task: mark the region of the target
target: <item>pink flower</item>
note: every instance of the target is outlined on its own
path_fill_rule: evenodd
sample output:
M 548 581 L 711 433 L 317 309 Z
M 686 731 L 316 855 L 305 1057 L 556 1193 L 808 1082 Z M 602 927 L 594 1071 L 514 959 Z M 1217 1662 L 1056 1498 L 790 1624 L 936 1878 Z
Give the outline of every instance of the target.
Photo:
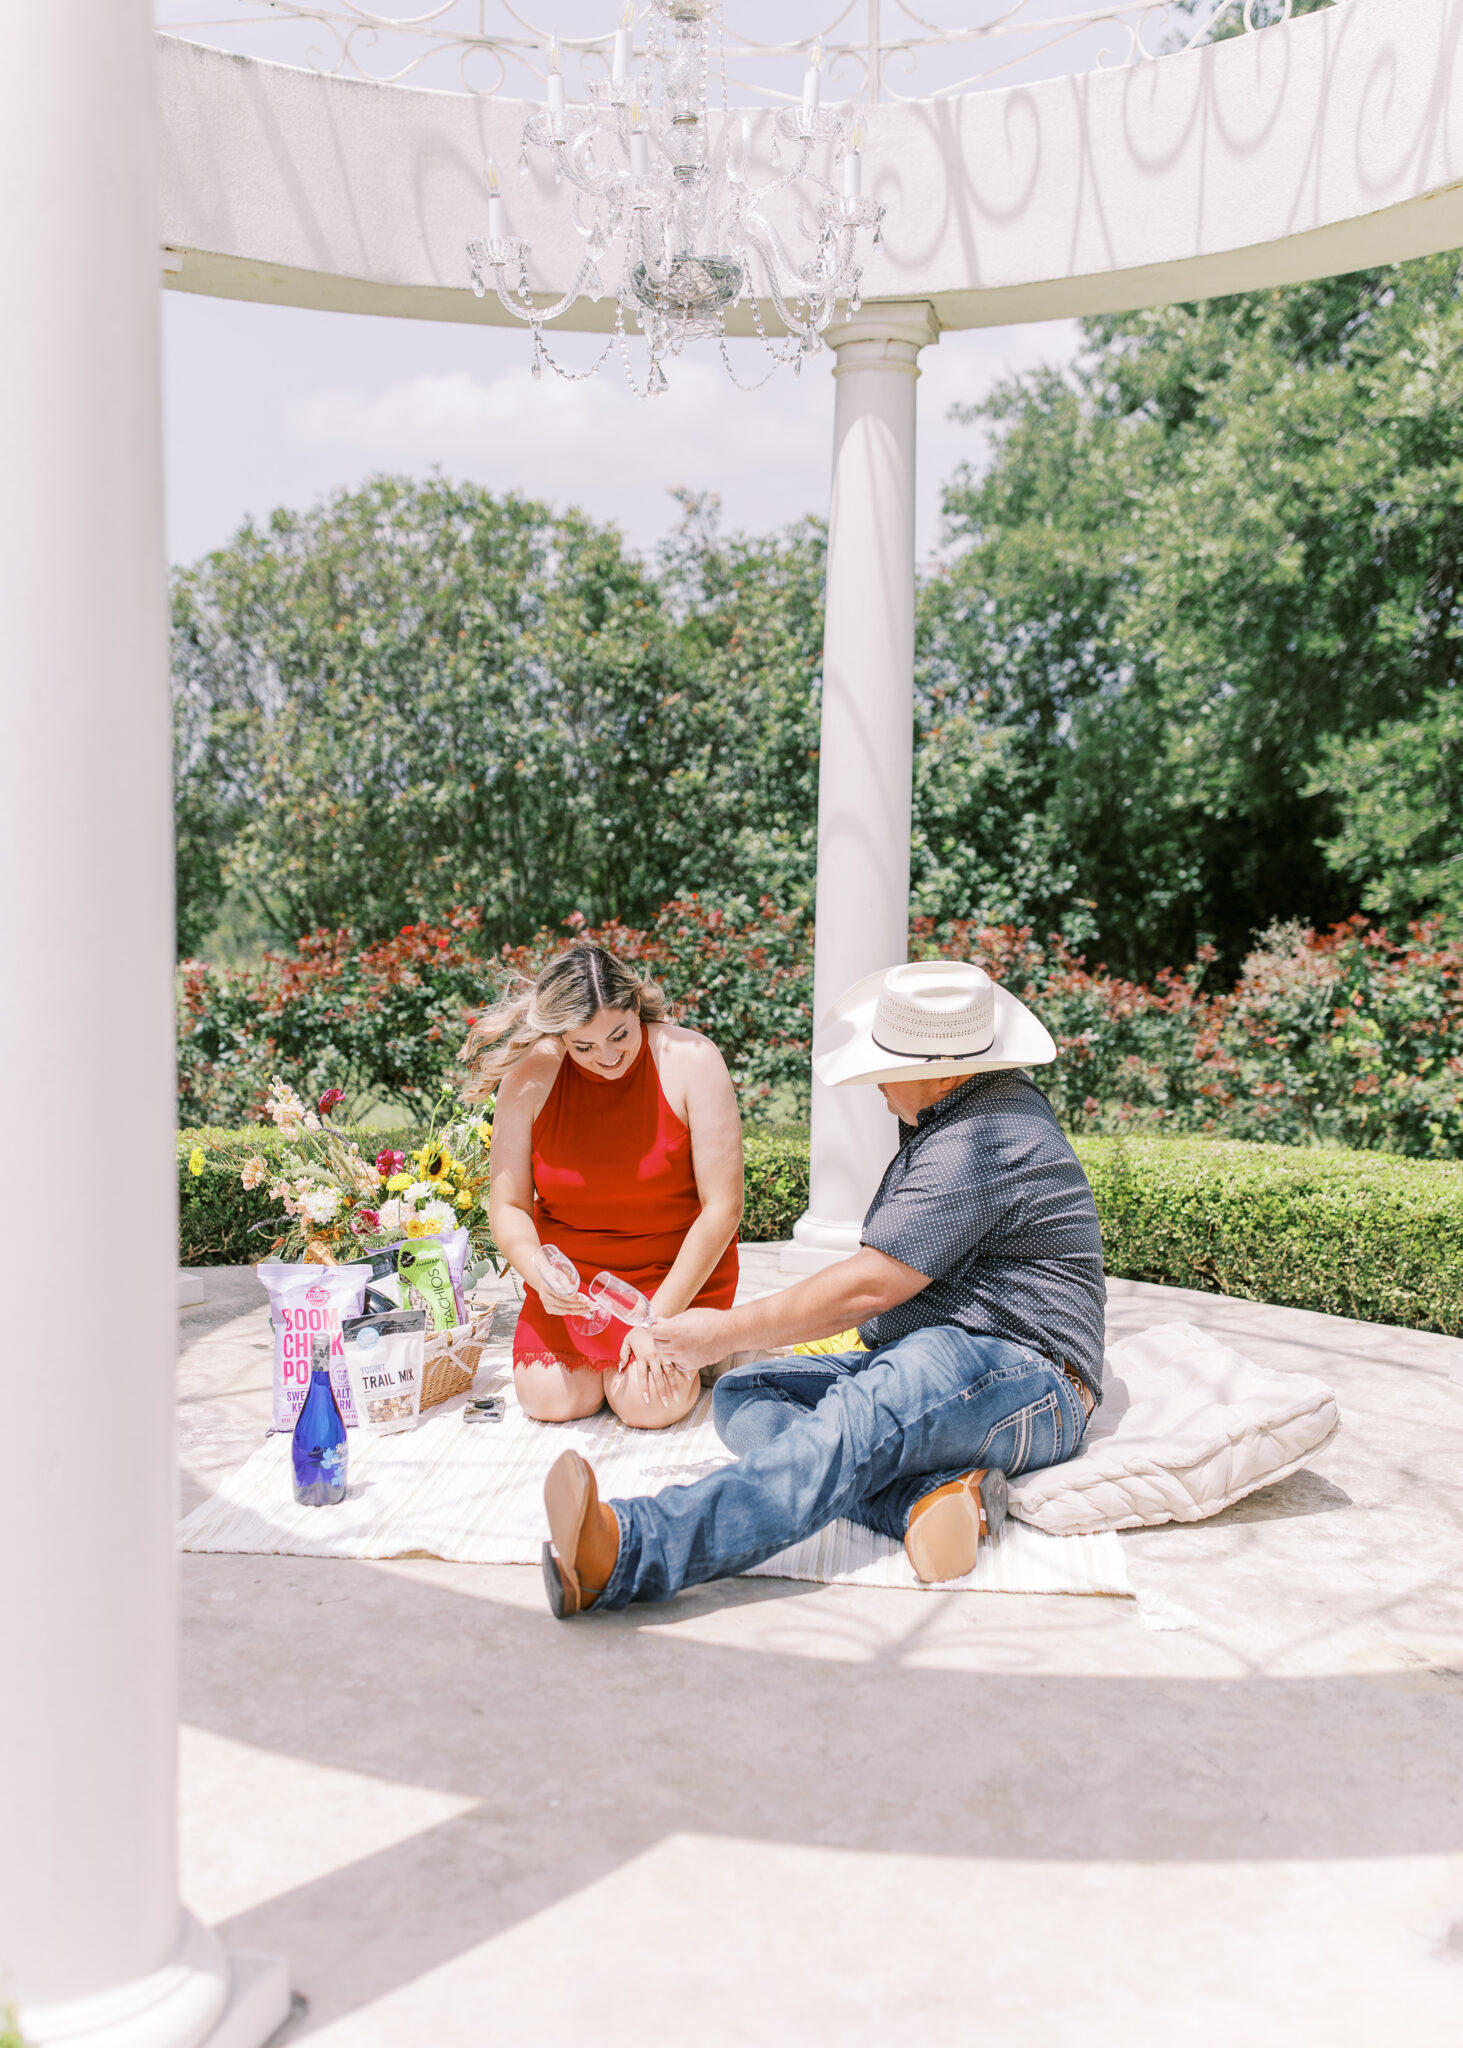
M 350 1227 L 354 1234 L 361 1235 L 377 1232 L 380 1228 L 378 1212 L 369 1209 L 361 1208 L 355 1211 L 351 1218 Z
M 403 1152 L 384 1149 L 377 1154 L 376 1165 L 378 1173 L 384 1178 L 388 1178 L 404 1169 L 405 1163 L 405 1156 Z
M 345 1099 L 345 1090 L 338 1088 L 332 1088 L 325 1091 L 319 1099 L 317 1107 L 320 1115 L 328 1115 L 335 1106 Z

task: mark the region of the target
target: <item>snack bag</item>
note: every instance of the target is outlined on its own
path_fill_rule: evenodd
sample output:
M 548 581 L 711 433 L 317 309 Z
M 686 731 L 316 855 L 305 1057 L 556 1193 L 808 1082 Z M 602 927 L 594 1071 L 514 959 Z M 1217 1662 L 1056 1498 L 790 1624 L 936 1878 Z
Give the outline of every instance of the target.
M 370 1274 L 369 1286 L 371 1291 L 382 1296 L 394 1307 L 404 1307 L 400 1282 L 397 1276 L 396 1247 L 372 1253 L 363 1253 L 357 1263 L 366 1265 Z
M 466 1228 L 459 1228 L 443 1238 L 435 1236 L 402 1240 L 387 1249 L 401 1282 L 403 1305 L 428 1309 L 428 1331 L 449 1329 L 468 1320 L 465 1286 L 465 1272 L 470 1250 L 469 1234 Z M 424 1280 L 427 1276 L 431 1256 L 437 1250 L 444 1256 L 451 1298 L 451 1310 L 444 1319 L 436 1316 L 436 1307 L 421 1284 L 412 1277 L 420 1266 L 418 1254 L 427 1253 L 428 1266 L 420 1268 Z M 374 1259 L 386 1257 L 387 1253 L 369 1255 Z M 409 1262 L 403 1255 L 413 1254 Z
M 366 1434 L 390 1434 L 414 1428 L 419 1417 L 424 1371 L 426 1316 L 421 1310 L 396 1310 L 343 1320 L 342 1337 L 358 1426 Z
M 434 1236 L 407 1241 L 397 1253 L 397 1271 L 410 1306 L 427 1311 L 427 1328 L 435 1333 L 456 1328 L 460 1320 L 448 1259 L 442 1241 Z
M 331 1337 L 331 1384 L 344 1422 L 351 1427 L 356 1421 L 341 1333 L 343 1319 L 360 1315 L 370 1274 L 365 1263 L 341 1267 L 266 1261 L 255 1270 L 269 1294 L 274 1342 L 272 1431 L 292 1430 L 310 1384 L 311 1336 L 324 1333 Z

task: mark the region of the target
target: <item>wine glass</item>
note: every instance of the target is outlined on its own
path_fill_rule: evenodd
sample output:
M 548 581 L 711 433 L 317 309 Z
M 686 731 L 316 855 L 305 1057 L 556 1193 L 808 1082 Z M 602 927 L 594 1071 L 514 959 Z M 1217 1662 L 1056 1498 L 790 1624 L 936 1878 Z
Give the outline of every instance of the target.
M 546 1289 L 558 1297 L 578 1296 L 581 1301 L 589 1299 L 582 1292 L 579 1270 L 556 1246 L 546 1244 L 539 1247 L 532 1262 L 535 1273 Z M 581 1314 L 568 1315 L 565 1319 L 567 1326 L 578 1335 L 589 1337 L 599 1334 L 608 1326 L 612 1316 L 608 1309 L 596 1306 Z
M 587 1291 L 588 1297 L 611 1316 L 632 1327 L 649 1325 L 653 1318 L 648 1298 L 630 1283 L 607 1271 L 602 1271 L 595 1277 Z

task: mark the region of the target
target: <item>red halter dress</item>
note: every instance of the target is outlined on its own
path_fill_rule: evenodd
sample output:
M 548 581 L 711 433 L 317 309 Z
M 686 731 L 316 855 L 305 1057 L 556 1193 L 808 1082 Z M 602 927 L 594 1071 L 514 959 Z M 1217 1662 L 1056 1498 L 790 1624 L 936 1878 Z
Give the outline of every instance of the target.
M 647 1032 L 635 1061 L 624 1076 L 602 1077 L 587 1071 L 566 1054 L 548 1098 L 532 1126 L 534 1220 L 542 1243 L 554 1245 L 577 1265 L 585 1289 L 599 1271 L 611 1271 L 651 1297 L 666 1276 L 702 1206 L 694 1178 L 690 1131 L 665 1100 Z M 515 1332 L 513 1364 L 548 1363 L 607 1372 L 616 1366 L 627 1328 L 615 1319 L 598 1335 L 585 1336 L 545 1310 L 538 1292 L 528 1288 Z M 734 1236 L 695 1299 L 695 1306 L 731 1308 L 739 1273 L 737 1241 Z

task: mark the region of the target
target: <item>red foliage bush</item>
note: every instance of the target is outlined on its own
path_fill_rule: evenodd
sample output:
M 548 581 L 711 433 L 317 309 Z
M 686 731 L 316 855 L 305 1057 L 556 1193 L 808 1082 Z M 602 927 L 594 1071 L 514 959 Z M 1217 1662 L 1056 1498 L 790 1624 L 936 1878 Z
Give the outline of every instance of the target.
M 1356 917 L 1324 934 L 1289 925 L 1267 933 L 1230 992 L 1205 991 L 1212 952 L 1145 985 L 1111 975 L 1054 934 L 1042 942 L 1026 927 L 914 921 L 910 956 L 974 958 L 1029 1003 L 1052 1031 L 1060 1057 L 1038 1077 L 1071 1130 L 1169 1129 L 1298 1144 L 1324 1142 L 1442 1157 L 1463 1157 L 1463 946 L 1420 924 L 1398 940 Z M 776 1090 L 788 1110 L 806 1102 L 812 1018 L 812 924 L 804 915 L 739 901 L 718 905 L 693 896 L 666 904 L 646 929 L 576 918 L 488 959 L 476 952 L 477 915 L 409 926 L 381 945 L 360 947 L 348 931 L 318 931 L 256 970 L 236 973 L 188 962 L 180 972 L 180 1121 L 234 1124 L 256 1117 L 275 1073 L 308 1098 L 330 1085 L 416 1108 L 450 1079 L 467 1023 L 517 973 L 530 975 L 573 938 L 593 939 L 662 982 L 675 1015 L 704 1029 L 723 1050 L 745 1104 L 753 1110 Z

